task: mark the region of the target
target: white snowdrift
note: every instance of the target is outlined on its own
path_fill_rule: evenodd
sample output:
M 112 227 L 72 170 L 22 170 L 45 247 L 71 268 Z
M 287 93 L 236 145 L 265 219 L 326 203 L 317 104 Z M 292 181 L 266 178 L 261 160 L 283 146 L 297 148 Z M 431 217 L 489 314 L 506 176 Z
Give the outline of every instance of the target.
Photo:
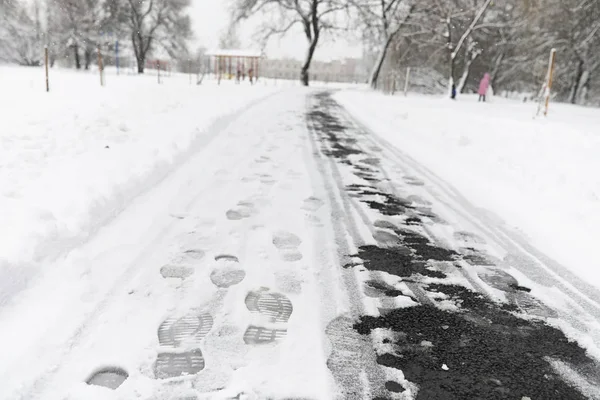
M 548 119 L 533 117 L 537 106 L 532 103 L 521 103 L 495 98 L 493 103 L 477 103 L 474 97 L 464 96 L 457 102 L 427 96 L 391 97 L 370 92 L 346 91 L 337 94 L 337 99 L 361 121 L 455 187 L 474 204 L 490 211 L 526 236 L 530 242 L 590 284 L 600 287 L 600 261 L 596 255 L 600 231 L 600 115 L 599 110 L 552 103 Z
M 25 269 L 56 256 L 86 239 L 94 230 L 123 209 L 129 201 L 162 178 L 199 142 L 209 140 L 205 132 L 209 125 L 226 116 L 275 91 L 276 87 L 237 85 L 225 82 L 220 86 L 206 80 L 202 86 L 191 85 L 186 75 L 164 77 L 160 86 L 155 76 L 138 76 L 107 74 L 107 87 L 101 88 L 97 74 L 51 70 L 51 93 L 45 93 L 43 70 L 0 66 L 0 219 L 0 282 L 5 282 L 4 299 L 19 285 L 2 278 L 10 275 L 12 281 L 17 280 L 17 271 L 25 281 Z

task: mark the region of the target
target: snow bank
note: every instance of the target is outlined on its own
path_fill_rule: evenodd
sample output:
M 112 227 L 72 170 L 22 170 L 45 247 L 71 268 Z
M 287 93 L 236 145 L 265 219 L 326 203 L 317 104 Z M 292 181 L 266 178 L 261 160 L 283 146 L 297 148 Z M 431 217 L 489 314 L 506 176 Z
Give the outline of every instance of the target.
M 98 227 L 123 209 L 131 199 L 158 181 L 201 142 L 209 139 L 207 128 L 216 121 L 275 91 L 276 87 L 237 85 L 225 81 L 221 87 L 208 80 L 201 86 L 191 85 L 186 75 L 163 76 L 163 84 L 159 85 L 155 76 L 132 76 L 107 74 L 107 87 L 101 88 L 97 74 L 71 71 L 51 70 L 51 93 L 45 93 L 43 69 L 0 67 L 0 221 L 0 282 L 5 281 L 1 275 L 8 269 L 20 271 L 50 257 L 55 257 L 84 240 Z
M 592 285 L 600 288 L 600 262 L 596 254 L 600 232 L 600 114 L 599 110 L 552 103 L 548 119 L 533 119 L 537 105 L 495 98 L 493 103 L 477 103 L 474 97 L 462 96 L 459 102 L 428 96 L 390 97 L 370 92 L 346 91 L 337 94 L 337 98 L 344 106 L 364 123 L 455 187 L 475 205 L 489 210 L 526 236 L 531 243 Z

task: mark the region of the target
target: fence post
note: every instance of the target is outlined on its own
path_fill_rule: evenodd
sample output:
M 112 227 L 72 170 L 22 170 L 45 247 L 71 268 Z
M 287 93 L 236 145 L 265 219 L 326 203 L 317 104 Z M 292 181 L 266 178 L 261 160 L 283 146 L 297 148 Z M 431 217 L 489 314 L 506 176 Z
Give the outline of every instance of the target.
M 409 85 L 410 75 L 411 69 L 409 66 L 407 69 L 405 81 L 404 91 L 404 95 L 407 96 L 408 89 Z
M 98 54 L 98 65 L 99 69 L 100 79 L 101 86 L 104 86 L 103 66 L 102 56 L 101 51 L 101 47 L 99 43 L 97 50 Z
M 49 51 L 47 46 L 45 46 L 45 70 L 46 86 L 46 90 L 48 93 L 50 89 L 49 84 Z
M 544 116 L 547 116 L 548 112 L 551 93 L 552 86 L 553 82 L 553 77 L 555 65 L 556 53 L 556 49 L 553 48 L 551 51 L 550 59 L 549 63 L 548 78 L 546 89 L 545 100 L 545 105 Z
M 157 70 L 157 74 L 158 84 L 162 83 L 161 82 L 160 75 L 160 60 L 157 60 L 156 64 Z

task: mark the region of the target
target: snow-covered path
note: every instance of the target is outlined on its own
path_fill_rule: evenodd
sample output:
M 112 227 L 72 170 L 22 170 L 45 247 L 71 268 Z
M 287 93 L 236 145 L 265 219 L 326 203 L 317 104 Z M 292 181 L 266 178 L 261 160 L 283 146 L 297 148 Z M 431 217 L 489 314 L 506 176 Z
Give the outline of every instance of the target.
M 0 365 L 1 399 L 99 399 L 183 400 L 204 398 L 295 399 L 439 399 L 490 398 L 491 393 L 508 398 L 597 398 L 597 366 L 589 357 L 600 357 L 600 306 L 597 294 L 557 274 L 541 255 L 496 227 L 443 182 L 372 133 L 359 126 L 328 94 L 292 89 L 265 98 L 214 133 L 214 139 L 155 188 L 139 198 L 85 244 L 44 269 L 44 275 L 0 311 L 0 342 L 4 344 Z
M 326 252 L 327 211 L 310 174 L 303 111 L 305 102 L 303 92 L 292 91 L 269 99 L 246 111 L 180 170 L 145 196 L 137 199 L 121 216 L 100 231 L 94 239 L 54 265 L 46 266 L 47 275 L 25 293 L 18 303 L 2 313 L 0 340 L 8 345 L 0 363 L 3 388 L 0 398 L 13 399 L 93 398 L 95 391 L 99 398 L 155 398 L 163 389 L 169 396 L 188 389 L 203 392 L 227 387 L 230 395 L 256 390 L 276 376 L 281 383 L 264 387 L 263 395 L 300 395 L 318 398 L 330 398 L 323 336 L 324 324 L 344 306 L 334 303 L 324 308 L 318 281 L 327 282 L 326 291 L 335 277 L 320 274 L 321 267 L 328 272 L 335 263 Z M 213 326 L 200 344 L 184 341 L 179 345 L 160 343 L 157 331 L 164 319 L 203 315 L 210 314 Z M 202 352 L 205 366 L 201 382 L 184 379 L 178 387 L 155 380 L 154 376 L 178 375 L 170 354 L 192 354 L 198 347 Z M 125 369 L 131 377 L 114 393 L 84 383 L 97 369 L 114 366 Z M 276 347 L 260 346 L 256 343 L 282 337 L 287 329 L 289 338 Z M 258 296 L 258 308 L 250 305 L 249 294 Z M 283 299 L 270 309 L 266 299 Z M 155 367 L 156 359 L 166 360 L 167 366 Z

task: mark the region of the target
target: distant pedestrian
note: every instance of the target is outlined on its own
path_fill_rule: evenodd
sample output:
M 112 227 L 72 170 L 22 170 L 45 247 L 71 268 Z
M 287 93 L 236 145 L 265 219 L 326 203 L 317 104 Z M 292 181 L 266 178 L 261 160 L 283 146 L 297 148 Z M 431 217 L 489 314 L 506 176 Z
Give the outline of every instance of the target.
M 485 73 L 484 76 L 480 82 L 478 94 L 479 94 L 479 102 L 483 101 L 484 102 L 486 101 L 486 97 L 490 84 L 491 77 L 489 73 Z
M 254 72 L 252 68 L 250 68 L 248 72 L 249 80 L 251 84 L 254 84 L 254 76 L 253 72 Z

